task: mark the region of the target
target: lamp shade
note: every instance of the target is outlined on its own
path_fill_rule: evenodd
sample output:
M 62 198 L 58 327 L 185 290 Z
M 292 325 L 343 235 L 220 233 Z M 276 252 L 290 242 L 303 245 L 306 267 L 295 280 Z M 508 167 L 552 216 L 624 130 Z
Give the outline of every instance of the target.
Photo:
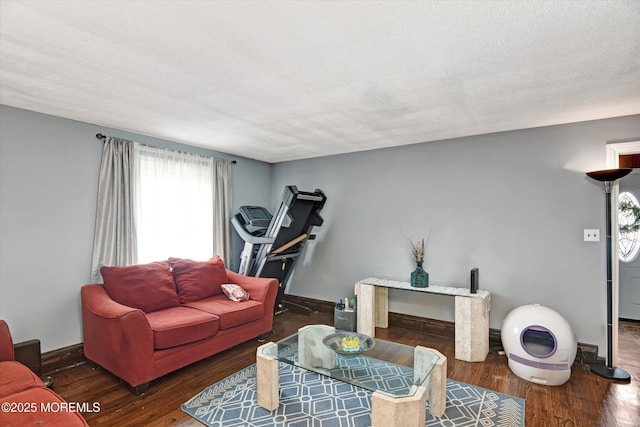
M 623 177 L 629 174 L 633 170 L 630 168 L 619 168 L 617 169 L 610 169 L 594 171 L 586 173 L 589 177 L 598 181 L 606 182 L 609 181 L 614 181 Z

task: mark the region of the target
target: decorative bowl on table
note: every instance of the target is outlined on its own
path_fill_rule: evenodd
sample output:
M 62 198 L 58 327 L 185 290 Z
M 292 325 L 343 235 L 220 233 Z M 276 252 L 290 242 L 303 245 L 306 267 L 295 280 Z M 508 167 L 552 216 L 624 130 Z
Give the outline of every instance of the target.
M 335 352 L 343 356 L 356 356 L 361 354 L 375 346 L 375 340 L 367 335 L 353 332 L 339 331 L 325 337 L 323 340 L 323 344 Z

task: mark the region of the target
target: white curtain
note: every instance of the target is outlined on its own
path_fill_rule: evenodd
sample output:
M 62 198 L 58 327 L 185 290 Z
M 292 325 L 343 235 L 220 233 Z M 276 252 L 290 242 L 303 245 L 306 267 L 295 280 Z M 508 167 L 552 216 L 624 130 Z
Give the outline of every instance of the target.
M 205 260 L 218 253 L 225 260 L 229 255 L 229 225 L 231 214 L 231 179 L 230 162 L 177 151 L 147 146 L 135 143 L 134 148 L 134 185 L 135 211 L 138 248 L 138 261 L 142 263 L 166 259 L 173 256 L 198 260 Z
M 132 181 L 133 159 L 133 142 L 117 138 L 108 137 L 104 142 L 100 172 L 91 271 L 91 283 L 102 283 L 100 268 L 104 265 L 128 265 L 137 263 L 136 231 L 133 208 Z
M 231 262 L 231 239 L 230 232 L 232 212 L 232 165 L 230 161 L 215 159 L 213 163 L 214 169 L 213 197 L 214 201 L 213 232 L 213 253 L 219 255 L 229 266 Z

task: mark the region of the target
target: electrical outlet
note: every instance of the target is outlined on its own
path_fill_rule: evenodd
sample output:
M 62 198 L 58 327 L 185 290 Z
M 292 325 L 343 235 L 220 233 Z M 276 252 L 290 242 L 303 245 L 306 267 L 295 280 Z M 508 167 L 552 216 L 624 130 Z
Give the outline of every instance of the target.
M 598 229 L 584 229 L 584 241 L 589 242 L 596 242 L 600 241 L 600 230 Z

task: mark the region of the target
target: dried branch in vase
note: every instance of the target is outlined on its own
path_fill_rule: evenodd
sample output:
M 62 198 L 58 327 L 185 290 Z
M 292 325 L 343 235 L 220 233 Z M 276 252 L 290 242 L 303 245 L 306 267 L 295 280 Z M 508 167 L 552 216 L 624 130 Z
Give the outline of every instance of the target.
M 423 261 L 424 259 L 424 247 L 425 249 L 424 237 L 420 240 L 414 242 L 414 241 L 408 238 L 406 238 L 407 241 L 409 245 L 414 258 L 417 261 Z

